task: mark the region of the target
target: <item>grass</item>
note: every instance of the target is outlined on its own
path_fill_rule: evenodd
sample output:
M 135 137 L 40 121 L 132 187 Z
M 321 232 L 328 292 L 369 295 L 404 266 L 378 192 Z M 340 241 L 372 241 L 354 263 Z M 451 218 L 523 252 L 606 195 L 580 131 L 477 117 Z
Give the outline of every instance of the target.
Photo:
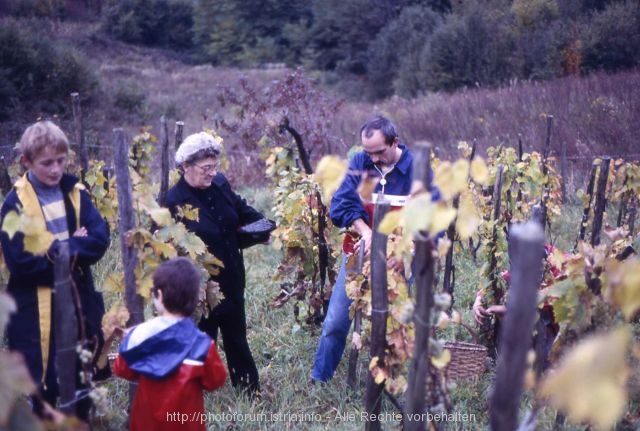
M 263 397 L 250 403 L 227 382 L 222 389 L 206 394 L 205 403 L 207 430 L 323 430 L 328 428 L 340 430 L 362 430 L 364 423 L 362 419 L 368 360 L 366 354 L 360 354 L 358 370 L 358 389 L 354 391 L 347 386 L 347 354 L 343 359 L 333 380 L 326 384 L 309 385 L 309 374 L 321 328 L 301 326 L 295 319 L 291 302 L 279 309 L 271 309 L 268 304 L 278 293 L 278 285 L 272 279 L 280 260 L 280 253 L 266 246 L 257 246 L 245 251 L 247 275 L 246 306 L 249 342 L 259 371 Z M 454 414 L 465 415 L 471 420 L 445 423 L 445 430 L 472 430 L 484 428 L 488 425 L 488 401 L 491 391 L 493 372 L 491 367 L 488 372 L 477 378 L 456 382 L 450 388 Z M 475 263 L 465 247 L 456 253 L 456 308 L 460 311 L 464 322 L 473 325 L 471 306 L 479 282 L 477 274 L 480 262 Z M 127 416 L 128 384 L 120 379 L 112 378 L 107 383 L 109 394 L 107 411 L 95 419 L 95 430 L 119 430 L 125 428 Z M 573 206 L 563 211 L 563 217 L 552 225 L 552 236 L 560 247 L 572 245 L 576 234 L 579 209 Z M 96 279 L 99 283 L 106 273 L 120 270 L 119 255 L 119 242 L 114 242 L 108 254 L 96 267 Z M 569 424 L 555 425 L 555 409 L 544 408 L 539 412 L 537 429 L 577 430 L 582 428 Z M 384 430 L 401 430 L 400 422 L 393 420 L 397 410 L 385 397 L 382 410 L 386 420 L 381 423 Z M 268 213 L 269 200 L 266 191 L 252 195 L 249 189 L 240 192 L 262 210 Z M 458 327 L 447 330 L 443 336 L 448 339 L 471 340 L 470 334 Z M 532 392 L 524 392 L 520 412 L 527 412 L 532 406 Z M 107 295 L 107 308 L 114 297 Z

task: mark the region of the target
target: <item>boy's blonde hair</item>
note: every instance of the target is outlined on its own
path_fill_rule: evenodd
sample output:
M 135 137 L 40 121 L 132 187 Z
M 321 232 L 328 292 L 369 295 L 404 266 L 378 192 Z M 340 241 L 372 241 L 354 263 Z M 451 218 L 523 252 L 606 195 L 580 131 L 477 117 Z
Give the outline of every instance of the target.
M 20 140 L 19 145 L 20 152 L 27 160 L 32 161 L 34 157 L 38 155 L 45 147 L 52 147 L 57 152 L 68 152 L 69 148 L 69 144 L 68 139 L 64 132 L 54 123 L 47 120 L 43 120 L 35 123 L 28 127 L 24 132 Z

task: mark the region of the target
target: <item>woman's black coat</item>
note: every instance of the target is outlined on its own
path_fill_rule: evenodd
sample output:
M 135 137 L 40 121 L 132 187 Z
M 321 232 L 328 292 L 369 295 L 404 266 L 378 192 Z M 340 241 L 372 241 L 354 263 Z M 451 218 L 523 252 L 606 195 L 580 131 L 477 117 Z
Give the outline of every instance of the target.
M 174 216 L 177 217 L 177 208 L 189 204 L 199 210 L 198 220 L 181 219 L 188 230 L 194 233 L 203 240 L 212 254 L 223 262 L 224 266 L 219 275 L 212 278 L 220 284 L 221 291 L 227 298 L 241 301 L 244 294 L 245 282 L 245 271 L 242 253 L 238 243 L 237 230 L 239 226 L 256 221 L 263 218 L 262 214 L 247 204 L 243 198 L 233 192 L 226 178 L 221 174 L 217 174 L 213 179 L 210 187 L 202 190 L 189 187 L 183 176 L 168 192 L 166 204 Z

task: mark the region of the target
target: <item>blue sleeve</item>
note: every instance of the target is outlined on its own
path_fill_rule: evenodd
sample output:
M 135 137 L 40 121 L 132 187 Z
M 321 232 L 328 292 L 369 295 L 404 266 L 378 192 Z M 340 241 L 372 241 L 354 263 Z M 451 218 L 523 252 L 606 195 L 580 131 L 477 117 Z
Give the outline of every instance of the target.
M 333 196 L 330 207 L 329 214 L 333 224 L 339 227 L 348 227 L 356 220 L 360 218 L 369 223 L 368 216 L 361 199 L 357 191 L 361 181 L 363 169 L 364 155 L 358 152 L 350 161 L 347 174 L 338 189 Z
M 107 223 L 92 202 L 88 193 L 85 190 L 81 191 L 80 227 L 85 227 L 87 231 L 87 237 L 75 237 L 71 236 L 69 239 L 69 248 L 71 259 L 81 266 L 86 266 L 94 264 L 103 257 L 110 243 L 110 236 Z M 74 233 L 70 231 L 70 236 Z

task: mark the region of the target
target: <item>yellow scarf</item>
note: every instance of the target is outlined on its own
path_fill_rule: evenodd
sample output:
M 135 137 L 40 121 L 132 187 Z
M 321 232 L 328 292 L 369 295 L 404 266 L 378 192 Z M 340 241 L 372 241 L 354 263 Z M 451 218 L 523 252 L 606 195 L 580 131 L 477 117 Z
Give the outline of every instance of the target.
M 49 354 L 51 331 L 52 286 L 37 286 L 37 292 L 39 316 L 40 337 L 41 351 L 43 370 L 42 380 L 44 383 L 47 370 L 47 366 Z M 22 211 L 30 217 L 37 223 L 41 223 L 46 227 L 46 221 L 38 200 L 35 190 L 25 174 L 15 183 L 15 187 L 17 195 L 22 205 Z M 78 182 L 69 194 L 69 197 L 74 208 L 76 217 L 76 230 L 79 223 L 80 217 L 80 190 L 85 188 Z

